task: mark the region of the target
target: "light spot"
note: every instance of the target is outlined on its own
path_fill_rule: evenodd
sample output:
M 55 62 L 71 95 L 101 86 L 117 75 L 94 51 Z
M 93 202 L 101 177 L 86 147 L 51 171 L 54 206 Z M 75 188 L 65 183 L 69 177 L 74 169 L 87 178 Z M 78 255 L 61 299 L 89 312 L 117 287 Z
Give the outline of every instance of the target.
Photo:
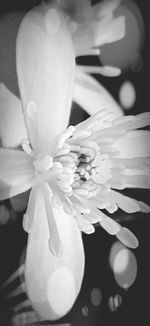
M 91 301 L 94 306 L 99 306 L 101 304 L 102 298 L 102 294 L 99 288 L 93 288 L 91 292 Z
M 115 241 L 112 246 L 110 251 L 109 258 L 109 263 L 111 268 L 113 269 L 113 266 L 115 258 L 120 251 L 126 248 L 120 241 Z
M 88 307 L 86 306 L 84 307 L 83 307 L 81 311 L 84 317 L 87 317 L 88 315 Z
M 125 267 L 125 262 L 124 265 L 124 269 L 121 270 L 121 267 L 119 272 L 118 273 L 116 267 L 117 263 L 118 265 L 119 266 L 119 261 L 123 260 L 123 258 L 121 258 L 121 255 L 124 255 L 124 250 L 123 250 L 120 252 L 120 256 L 118 262 L 116 260 L 114 271 L 114 276 L 116 281 L 118 285 L 124 289 L 128 289 L 134 282 L 136 278 L 137 274 L 137 263 L 136 258 L 132 251 L 128 249 L 126 249 L 128 257 L 128 262 Z M 119 270 L 119 268 L 118 266 L 118 270 Z
M 70 270 L 65 267 L 61 267 L 61 268 L 56 269 L 51 275 L 48 282 L 48 286 L 47 290 L 48 300 L 54 312 L 58 315 L 63 315 L 67 313 L 71 308 L 75 300 L 76 296 L 75 282 L 73 276 L 73 275 Z
M 122 303 L 122 299 L 121 295 L 116 294 L 115 296 L 111 296 L 108 301 L 108 305 L 111 311 L 114 312 L 120 307 Z
M 128 249 L 122 249 L 124 250 L 120 250 L 117 254 L 114 260 L 113 265 L 113 272 L 115 273 L 119 273 L 119 274 L 121 273 L 127 268 L 129 260 L 129 256 Z
M 123 109 L 129 109 L 134 105 L 136 98 L 136 93 L 135 89 L 133 85 L 130 81 L 125 81 L 127 82 L 124 82 L 120 88 L 119 93 L 119 97 L 121 105 L 125 108 Z
M 0 208 L 0 225 L 4 225 L 7 224 L 8 220 L 9 222 L 10 215 L 9 211 L 7 207 L 3 205 L 1 205 Z
M 54 8 L 47 10 L 47 11 L 45 15 L 45 25 L 46 29 L 49 34 L 54 34 L 58 31 L 60 24 L 60 17 L 58 11 L 55 9 Z
M 137 263 L 136 258 L 132 251 L 128 249 L 122 244 L 118 241 L 116 241 L 111 248 L 109 258 L 110 267 L 112 268 L 114 275 L 116 281 L 119 286 L 126 290 L 133 284 L 136 278 L 137 274 Z

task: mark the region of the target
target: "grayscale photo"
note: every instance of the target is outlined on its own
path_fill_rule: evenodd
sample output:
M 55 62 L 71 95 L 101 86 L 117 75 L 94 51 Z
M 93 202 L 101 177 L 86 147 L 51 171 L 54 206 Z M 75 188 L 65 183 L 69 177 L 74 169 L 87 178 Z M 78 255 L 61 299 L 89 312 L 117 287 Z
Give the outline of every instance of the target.
M 150 47 L 148 0 L 1 0 L 0 5 L 0 326 L 55 326 L 131 326 L 146 325 L 150 324 L 149 309 L 150 278 L 149 261 L 150 197 L 150 101 L 149 97 Z

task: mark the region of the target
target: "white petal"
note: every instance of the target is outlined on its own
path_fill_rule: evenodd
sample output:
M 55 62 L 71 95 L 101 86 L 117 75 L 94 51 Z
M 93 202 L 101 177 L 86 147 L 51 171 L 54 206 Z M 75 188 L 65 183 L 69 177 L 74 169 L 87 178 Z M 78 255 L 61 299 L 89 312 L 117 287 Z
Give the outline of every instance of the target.
M 27 133 L 24 120 L 23 114 L 22 112 L 21 101 L 4 86 L 4 84 L 0 84 L 0 136 L 2 143 L 3 147 L 15 147 L 20 145 L 22 141 L 22 140 L 27 138 Z
M 137 248 L 139 243 L 138 242 L 137 238 L 135 236 L 131 231 L 124 227 L 122 227 L 118 234 L 116 236 L 122 243 L 129 247 L 133 249 Z
M 110 77 L 115 77 L 121 74 L 121 72 L 120 68 L 109 66 L 91 66 L 83 65 L 85 66 L 78 65 L 76 69 L 80 72 L 83 72 L 91 74 L 99 74 Z
M 110 19 L 110 21 L 106 18 L 105 20 L 105 18 L 97 24 L 97 31 L 95 31 L 95 42 L 94 40 L 95 46 L 100 46 L 104 44 L 111 43 L 117 41 L 121 39 L 125 36 L 125 18 L 124 16 L 120 16 L 113 19 Z
M 29 189 L 32 185 L 34 178 L 33 172 L 33 168 L 30 160 L 28 156 L 23 152 L 14 150 L 4 149 L 0 149 L 0 200 L 2 200 L 16 195 Z
M 112 235 L 116 235 L 119 231 L 121 227 L 117 222 L 110 218 L 106 215 L 100 211 L 99 214 L 100 212 L 100 224 L 103 228 L 104 230 L 105 228 L 105 231 Z
M 91 234 L 95 232 L 95 230 L 92 224 L 85 218 L 80 214 L 81 215 L 77 214 L 79 215 L 75 215 L 77 216 L 75 217 L 79 228 L 81 231 L 86 233 L 87 234 Z
M 70 310 L 80 290 L 84 271 L 84 253 L 81 235 L 81 233 L 78 228 L 75 220 L 70 216 L 65 214 L 61 208 L 55 209 L 55 217 L 63 248 L 63 253 L 61 257 L 56 257 L 50 252 L 48 243 L 49 231 L 43 199 L 39 197 L 35 209 L 35 218 L 29 238 L 27 248 L 27 252 L 25 268 L 25 276 L 27 292 L 33 308 L 42 320 L 52 320 L 60 318 Z
M 118 192 L 111 190 L 108 197 L 110 202 L 117 203 L 118 206 L 123 210 L 128 213 L 132 213 L 140 211 L 143 211 L 148 213 L 150 211 L 150 207 L 144 203 L 141 202 L 129 197 L 125 196 L 122 194 Z
M 114 146 L 120 153 L 118 157 L 123 158 L 135 158 L 146 157 L 150 156 L 150 132 L 148 131 L 137 130 L 126 133 L 124 137 L 122 137 L 114 143 Z
M 72 96 L 72 91 L 74 76 L 74 71 L 75 61 L 72 40 L 67 28 L 63 14 L 59 11 L 42 4 L 42 6 L 36 7 L 27 14 L 22 21 L 17 38 L 17 70 L 20 90 L 26 119 L 28 120 L 26 109 L 27 104 L 31 101 L 35 102 L 37 110 L 37 123 L 39 134 L 39 142 L 37 139 L 37 147 L 43 149 L 43 146 L 48 146 L 52 138 L 59 133 L 61 133 L 67 126 L 70 112 Z
M 74 88 L 74 92 L 73 97 L 74 101 L 78 103 L 89 115 L 94 114 L 100 110 L 104 109 L 109 112 L 114 112 L 118 118 L 123 115 L 123 111 L 117 103 L 105 88 L 98 82 L 92 77 L 86 74 L 82 73 L 77 70 L 76 77 L 76 82 Z

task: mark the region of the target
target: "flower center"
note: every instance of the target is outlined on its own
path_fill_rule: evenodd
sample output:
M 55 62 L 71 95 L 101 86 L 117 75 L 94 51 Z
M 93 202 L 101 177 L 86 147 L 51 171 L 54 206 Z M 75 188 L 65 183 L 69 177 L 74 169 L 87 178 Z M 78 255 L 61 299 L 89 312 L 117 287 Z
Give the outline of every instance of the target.
M 28 155 L 32 156 L 33 164 L 35 171 L 36 180 L 39 182 L 48 182 L 51 188 L 63 192 L 64 195 L 68 197 L 72 195 L 82 195 L 83 197 L 90 198 L 97 195 L 101 188 L 101 185 L 105 184 L 111 177 L 111 173 L 112 163 L 107 154 L 101 153 L 100 146 L 94 141 L 90 141 L 85 138 L 79 142 L 78 137 L 74 136 L 75 132 L 75 127 L 70 126 L 64 133 L 58 136 L 55 143 L 52 156 L 41 154 L 34 156 L 27 142 L 23 143 L 23 148 L 27 153 Z M 82 133 L 85 134 L 85 130 Z M 81 132 L 80 133 L 81 138 Z

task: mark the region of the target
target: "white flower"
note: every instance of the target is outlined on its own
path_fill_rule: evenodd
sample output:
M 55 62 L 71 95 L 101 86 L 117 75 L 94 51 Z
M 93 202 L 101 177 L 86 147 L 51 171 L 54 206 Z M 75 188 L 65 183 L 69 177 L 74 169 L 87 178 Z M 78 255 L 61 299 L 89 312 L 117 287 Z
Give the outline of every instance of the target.
M 84 271 L 84 253 L 81 235 L 81 231 L 88 233 L 94 233 L 94 223 L 99 223 L 109 234 L 114 235 L 129 247 L 134 248 L 138 246 L 138 241 L 131 231 L 121 226 L 101 210 L 105 209 L 111 214 L 119 208 L 130 213 L 139 211 L 150 212 L 149 206 L 144 203 L 123 195 L 120 191 L 126 188 L 150 188 L 150 171 L 149 167 L 150 145 L 150 131 L 138 130 L 150 124 L 150 113 L 145 113 L 135 116 L 118 118 L 118 113 L 111 113 L 103 109 L 75 127 L 71 126 L 67 128 L 70 114 L 75 74 L 75 56 L 72 39 L 66 18 L 62 12 L 55 7 L 41 6 L 33 9 L 24 17 L 19 30 L 17 41 L 16 61 L 21 101 L 10 95 L 18 111 L 22 105 L 26 126 L 24 130 L 25 139 L 22 143 L 22 150 L 7 148 L 0 149 L 0 200 L 5 199 L 31 189 L 28 207 L 23 219 L 23 227 L 29 234 L 25 271 L 26 286 L 28 295 L 33 307 L 42 319 L 57 319 L 64 315 L 72 306 L 80 290 Z M 14 138 L 15 147 L 18 136 L 18 145 L 22 138 L 18 133 Z M 6 88 L 2 86 L 4 94 L 8 94 Z M 112 9 L 108 20 L 112 20 Z M 4 96 L 4 104 L 6 105 L 6 96 Z M 104 11 L 102 16 L 106 17 Z
M 125 20 L 123 16 L 118 17 L 114 17 L 114 11 L 120 5 L 120 0 L 113 0 L 103 1 L 93 6 L 91 5 L 89 0 L 83 0 L 82 2 L 78 0 L 54 0 L 53 3 L 47 4 L 41 4 L 45 11 L 51 6 L 64 12 L 64 16 L 71 35 L 75 52 L 75 56 L 92 55 L 100 56 L 100 46 L 108 42 L 113 42 L 124 37 L 125 33 Z M 78 64 L 76 67 L 76 76 L 73 93 L 73 100 L 77 103 L 90 115 L 95 113 L 104 108 L 109 112 L 115 112 L 115 114 L 119 116 L 123 115 L 122 109 L 119 105 L 106 89 L 90 75 L 91 73 L 100 74 L 111 77 L 120 74 L 120 68 L 105 66 L 82 66 Z M 0 84 L 0 101 L 1 117 L 0 124 L 0 136 L 4 147 L 18 147 L 21 143 L 22 139 L 27 138 L 26 129 L 24 123 L 24 119 L 22 114 L 20 102 L 17 97 L 12 94 L 3 84 Z M 47 16 L 47 24 L 50 22 L 49 18 Z

